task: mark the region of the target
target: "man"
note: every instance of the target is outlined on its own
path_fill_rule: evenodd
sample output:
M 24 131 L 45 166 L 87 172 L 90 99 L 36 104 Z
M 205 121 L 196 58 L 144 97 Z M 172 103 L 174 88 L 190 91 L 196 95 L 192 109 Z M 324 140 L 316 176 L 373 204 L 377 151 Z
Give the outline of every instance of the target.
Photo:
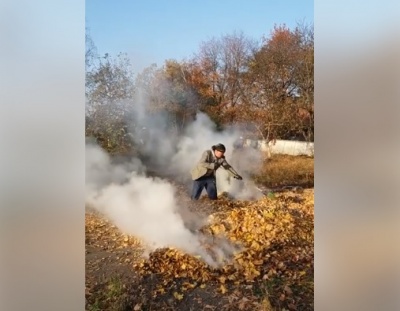
M 228 163 L 225 159 L 225 156 L 224 156 L 226 149 L 224 145 L 220 143 L 211 147 L 212 151 L 208 150 L 204 151 L 199 162 L 197 164 L 191 171 L 192 178 L 194 182 L 191 196 L 192 200 L 198 200 L 204 187 L 206 189 L 208 196 L 211 200 L 216 200 L 217 198 L 216 177 L 215 173 L 218 168 L 222 167 L 227 170 L 235 178 L 241 180 L 242 178 Z

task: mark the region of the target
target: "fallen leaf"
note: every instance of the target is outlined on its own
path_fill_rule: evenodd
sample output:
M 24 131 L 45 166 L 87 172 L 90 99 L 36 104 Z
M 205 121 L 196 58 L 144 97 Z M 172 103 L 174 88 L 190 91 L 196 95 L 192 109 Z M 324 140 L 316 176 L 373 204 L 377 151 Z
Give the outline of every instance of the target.
M 179 294 L 178 292 L 174 292 L 173 294 L 176 299 L 178 300 L 182 300 L 183 298 L 183 294 Z

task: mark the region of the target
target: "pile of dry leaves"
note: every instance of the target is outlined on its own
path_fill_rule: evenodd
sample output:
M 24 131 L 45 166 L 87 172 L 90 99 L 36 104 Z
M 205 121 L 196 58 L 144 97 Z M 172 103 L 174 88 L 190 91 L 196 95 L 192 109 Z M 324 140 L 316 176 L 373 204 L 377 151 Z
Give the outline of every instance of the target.
M 97 247 L 114 254 L 120 254 L 113 259 L 131 269 L 131 286 L 126 292 L 131 307 L 136 310 L 143 310 L 158 307 L 167 310 L 186 310 L 209 306 L 210 310 L 214 308 L 230 310 L 313 310 L 314 228 L 314 190 L 305 190 L 301 193 L 285 192 L 253 202 L 222 199 L 214 203 L 218 205 L 218 212 L 209 216 L 209 224 L 199 230 L 207 238 L 204 246 L 211 255 L 218 256 L 215 251 L 221 241 L 226 240 L 240 250 L 215 267 L 207 265 L 200 256 L 193 256 L 171 248 L 158 249 L 150 254 L 147 259 L 138 259 L 138 253 L 141 248 L 139 241 L 132 237 L 124 236 L 109 224 L 98 224 L 87 229 L 87 247 L 91 248 L 96 241 Z M 109 246 L 111 239 L 115 239 L 114 247 Z M 93 307 L 93 297 L 89 295 L 88 299 Z M 87 264 L 97 265 L 94 260 Z M 94 271 L 92 265 L 89 271 Z M 110 228 L 105 231 L 100 229 Z

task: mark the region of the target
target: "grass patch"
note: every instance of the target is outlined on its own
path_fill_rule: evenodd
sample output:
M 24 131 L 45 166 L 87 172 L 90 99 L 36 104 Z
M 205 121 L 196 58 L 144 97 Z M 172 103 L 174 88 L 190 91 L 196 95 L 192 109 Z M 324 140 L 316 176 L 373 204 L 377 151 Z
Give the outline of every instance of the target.
M 107 287 L 108 291 L 106 293 L 107 297 L 110 299 L 121 296 L 124 292 L 124 288 L 121 279 L 117 277 L 113 277 L 115 278 L 112 278 Z
M 273 156 L 265 160 L 259 174 L 255 175 L 254 177 L 257 182 L 271 188 L 289 186 L 314 187 L 314 157 L 300 156 L 278 155 L 271 155 Z
M 91 311 L 109 310 L 110 311 L 122 311 L 131 310 L 131 305 L 129 294 L 129 290 L 120 277 L 114 277 L 107 281 L 106 281 L 91 299 L 91 300 L 95 302 L 87 304 L 86 310 Z
M 99 300 L 97 298 L 96 301 L 91 305 L 90 305 L 88 310 L 91 311 L 100 311 L 102 310 L 100 304 Z

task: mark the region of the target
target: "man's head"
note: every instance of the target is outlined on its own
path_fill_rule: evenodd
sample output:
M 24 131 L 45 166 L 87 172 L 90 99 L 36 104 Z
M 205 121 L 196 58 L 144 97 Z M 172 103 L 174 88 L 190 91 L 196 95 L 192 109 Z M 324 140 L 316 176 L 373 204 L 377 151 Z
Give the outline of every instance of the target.
M 214 145 L 212 146 L 212 150 L 213 150 L 216 157 L 219 158 L 224 157 L 224 154 L 226 150 L 225 146 L 223 144 L 219 143 L 220 144 Z

